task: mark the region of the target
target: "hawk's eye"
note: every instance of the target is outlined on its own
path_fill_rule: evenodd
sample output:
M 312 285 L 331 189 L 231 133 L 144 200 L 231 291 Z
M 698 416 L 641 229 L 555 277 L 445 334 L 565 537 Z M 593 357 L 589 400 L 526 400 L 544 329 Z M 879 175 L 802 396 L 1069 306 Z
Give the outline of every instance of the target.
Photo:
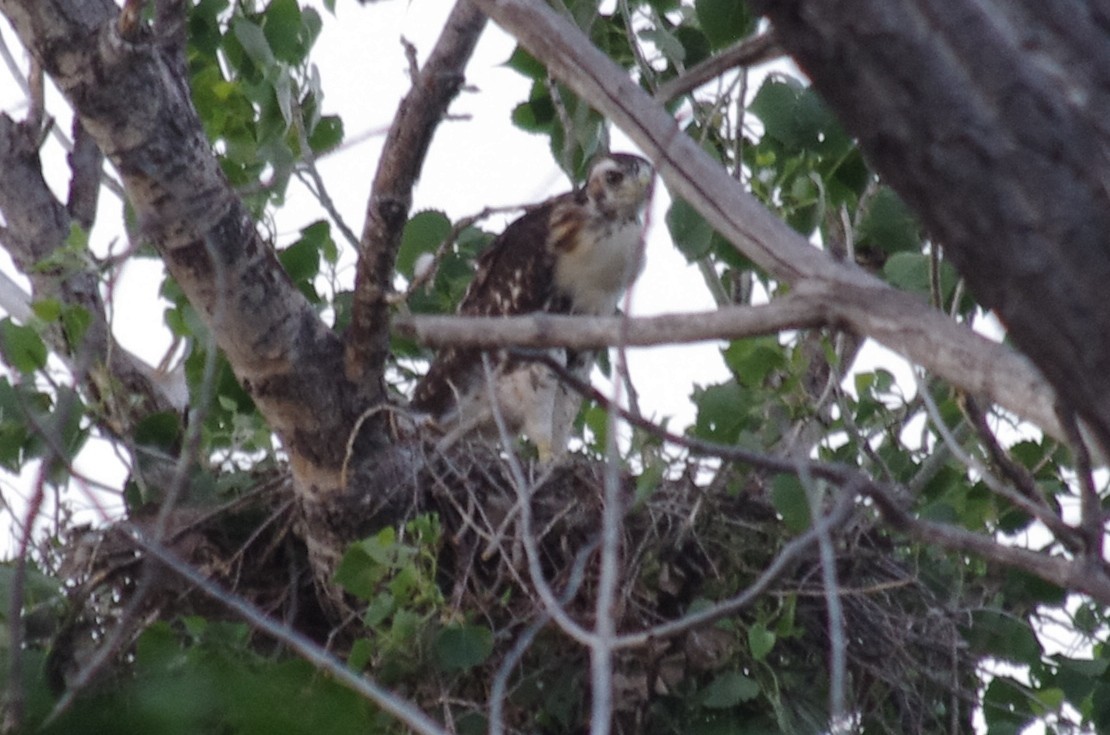
M 615 186 L 620 184 L 624 180 L 625 176 L 623 172 L 614 170 L 606 173 L 606 182 L 610 185 Z

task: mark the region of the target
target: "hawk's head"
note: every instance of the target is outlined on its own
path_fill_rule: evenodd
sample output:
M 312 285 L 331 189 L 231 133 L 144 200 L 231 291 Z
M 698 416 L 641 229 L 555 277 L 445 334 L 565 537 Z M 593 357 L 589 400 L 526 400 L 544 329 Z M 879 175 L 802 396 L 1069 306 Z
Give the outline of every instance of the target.
M 638 217 L 649 197 L 654 174 L 649 161 L 634 155 L 619 153 L 610 153 L 597 158 L 591 165 L 585 188 L 586 195 L 600 212 L 615 219 L 630 220 Z

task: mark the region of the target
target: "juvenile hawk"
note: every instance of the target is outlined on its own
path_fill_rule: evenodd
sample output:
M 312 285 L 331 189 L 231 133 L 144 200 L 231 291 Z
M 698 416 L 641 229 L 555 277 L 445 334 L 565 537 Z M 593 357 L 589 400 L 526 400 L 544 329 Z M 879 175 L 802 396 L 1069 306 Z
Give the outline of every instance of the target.
M 459 307 L 459 314 L 471 316 L 509 316 L 540 312 L 583 315 L 614 315 L 620 298 L 642 270 L 643 234 L 642 214 L 649 197 L 654 173 L 648 161 L 630 154 L 606 154 L 592 164 L 584 187 L 540 203 L 512 222 L 478 259 L 477 272 Z M 495 388 L 492 397 L 511 434 L 525 434 L 536 446 L 542 461 L 563 453 L 582 398 L 562 384 L 550 369 L 534 361 L 513 359 L 503 350 L 488 352 Z M 496 437 L 492 406 L 480 349 L 446 349 L 440 352 L 415 390 L 411 408 L 431 415 L 446 433 L 445 446 L 470 432 Z M 596 353 L 558 349 L 550 353 L 578 377 L 587 381 Z

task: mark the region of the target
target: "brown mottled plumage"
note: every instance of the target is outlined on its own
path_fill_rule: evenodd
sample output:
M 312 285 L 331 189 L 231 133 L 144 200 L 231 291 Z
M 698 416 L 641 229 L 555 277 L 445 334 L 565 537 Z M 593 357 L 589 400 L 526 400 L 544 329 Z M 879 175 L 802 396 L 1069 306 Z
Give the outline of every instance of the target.
M 479 258 L 476 274 L 459 307 L 460 315 L 507 316 L 539 312 L 588 315 L 611 315 L 642 267 L 643 233 L 642 214 L 650 193 L 653 172 L 647 160 L 628 154 L 607 154 L 593 162 L 584 188 L 545 201 L 511 223 Z M 563 452 L 581 400 L 547 368 L 535 362 L 510 359 L 504 350 L 488 352 L 496 388 L 494 399 L 511 432 L 525 434 L 537 447 L 543 460 Z M 445 445 L 470 432 L 496 436 L 492 408 L 479 349 L 449 349 L 441 351 L 416 389 L 410 406 L 433 417 L 446 433 Z M 550 352 L 580 378 L 587 379 L 596 354 L 556 348 Z

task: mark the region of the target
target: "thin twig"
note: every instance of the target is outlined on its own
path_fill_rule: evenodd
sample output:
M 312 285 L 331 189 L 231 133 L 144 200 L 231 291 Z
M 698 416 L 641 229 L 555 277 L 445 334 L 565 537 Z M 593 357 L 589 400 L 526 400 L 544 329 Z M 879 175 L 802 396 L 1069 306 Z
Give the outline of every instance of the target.
M 817 541 L 827 615 L 829 644 L 829 724 L 831 732 L 840 732 L 846 721 L 846 683 L 847 637 L 844 613 L 840 597 L 842 593 L 836 567 L 836 554 L 829 529 L 814 522 L 812 526 L 817 532 Z M 808 473 L 804 466 L 800 466 L 798 476 L 805 490 L 811 518 L 816 519 L 821 516 L 824 492 Z
M 736 67 L 749 67 L 770 61 L 785 54 L 778 45 L 772 31 L 767 31 L 761 34 L 744 39 L 728 49 L 699 63 L 681 75 L 659 86 L 654 95 L 656 100 L 665 103 L 692 91 L 716 77 Z
M 545 611 L 522 632 L 499 666 L 491 685 L 489 700 L 490 718 L 490 735 L 503 735 L 504 731 L 503 713 L 509 678 L 517 664 L 530 646 L 535 637 L 552 619 Z M 597 542 L 586 545 L 579 550 L 572 565 L 565 590 L 558 598 L 561 607 L 573 599 L 585 578 L 586 565 L 590 556 L 597 548 Z
M 1075 458 L 1075 469 L 1080 491 L 1080 528 L 1085 543 L 1087 555 L 1094 559 L 1101 561 L 1103 557 L 1105 527 L 1101 499 L 1095 486 L 1091 458 L 1088 447 L 1079 429 L 1074 411 L 1061 406 L 1058 412 L 1062 423 L 1069 435 L 1069 442 Z

